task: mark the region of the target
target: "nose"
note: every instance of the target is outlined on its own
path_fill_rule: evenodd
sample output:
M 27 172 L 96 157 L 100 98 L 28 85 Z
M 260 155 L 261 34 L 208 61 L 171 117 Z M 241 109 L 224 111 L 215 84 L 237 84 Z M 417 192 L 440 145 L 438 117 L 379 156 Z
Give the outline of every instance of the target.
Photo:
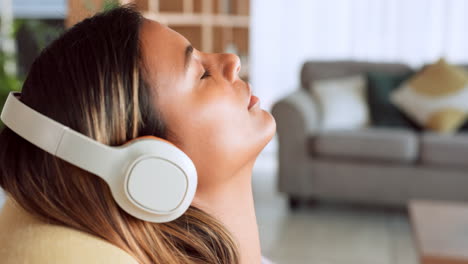
M 238 79 L 238 74 L 240 70 L 241 66 L 240 59 L 237 55 L 229 53 L 225 53 L 227 54 L 223 54 L 222 58 L 224 67 L 224 74 L 229 81 L 233 82 Z

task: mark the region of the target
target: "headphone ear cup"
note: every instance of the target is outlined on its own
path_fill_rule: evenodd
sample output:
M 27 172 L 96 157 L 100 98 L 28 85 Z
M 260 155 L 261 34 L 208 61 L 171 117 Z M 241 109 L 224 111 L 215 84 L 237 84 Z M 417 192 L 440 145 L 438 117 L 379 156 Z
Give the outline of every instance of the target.
M 121 147 L 125 153 L 126 159 L 132 161 L 127 168 L 124 177 L 119 184 L 112 186 L 117 190 L 123 191 L 113 191 L 114 197 L 121 207 L 128 213 L 142 220 L 154 222 L 167 222 L 175 219 L 182 215 L 189 207 L 194 197 L 197 185 L 197 174 L 196 169 L 192 161 L 184 152 L 168 141 L 154 137 L 146 137 L 142 138 L 138 138 L 129 143 Z
M 128 176 L 127 183 L 127 187 L 128 193 L 132 200 L 141 207 L 146 210 L 162 214 L 167 214 L 175 210 L 182 202 L 187 192 L 188 182 L 188 178 L 182 169 L 174 163 L 163 158 L 151 157 L 143 157 L 134 164 Z

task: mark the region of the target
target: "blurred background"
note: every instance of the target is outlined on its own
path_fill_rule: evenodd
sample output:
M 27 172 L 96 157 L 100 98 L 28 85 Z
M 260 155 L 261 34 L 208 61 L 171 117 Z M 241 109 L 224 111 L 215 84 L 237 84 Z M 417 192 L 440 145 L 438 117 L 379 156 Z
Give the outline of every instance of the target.
M 157 20 L 186 36 L 196 48 L 206 52 L 227 52 L 239 54 L 242 64 L 241 77 L 252 84 L 254 94 L 260 98 L 262 108 L 271 112 L 277 121 L 278 133 L 258 158 L 252 177 L 263 252 L 276 263 L 379 264 L 447 263 L 440 255 L 466 260 L 468 256 L 455 248 L 468 248 L 468 236 L 451 245 L 447 241 L 456 240 L 450 237 L 434 246 L 430 243 L 433 229 L 443 231 L 449 220 L 434 223 L 428 232 L 426 220 L 441 213 L 445 207 L 423 211 L 430 217 L 419 217 L 417 201 L 423 200 L 431 205 L 443 202 L 448 206 L 468 202 L 468 127 L 467 122 L 468 114 L 468 1 L 462 0 L 227 0 L 40 0 L 0 0 L 0 107 L 9 91 L 19 90 L 31 64 L 42 49 L 69 27 L 86 17 L 121 4 L 134 2 L 147 18 Z M 468 219 L 446 213 L 451 221 Z M 438 256 L 439 262 L 428 262 L 431 256 Z M 462 228 L 463 223 L 450 224 Z M 4 201 L 0 194 L 0 206 Z

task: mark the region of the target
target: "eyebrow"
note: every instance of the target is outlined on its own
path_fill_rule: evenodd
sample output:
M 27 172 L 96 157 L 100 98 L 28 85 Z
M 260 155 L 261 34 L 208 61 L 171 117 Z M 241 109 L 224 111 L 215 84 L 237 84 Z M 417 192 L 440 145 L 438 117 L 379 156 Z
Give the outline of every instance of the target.
M 193 47 L 192 45 L 188 45 L 185 50 L 185 58 L 184 67 L 185 71 L 186 71 L 190 63 L 192 57 L 193 51 Z

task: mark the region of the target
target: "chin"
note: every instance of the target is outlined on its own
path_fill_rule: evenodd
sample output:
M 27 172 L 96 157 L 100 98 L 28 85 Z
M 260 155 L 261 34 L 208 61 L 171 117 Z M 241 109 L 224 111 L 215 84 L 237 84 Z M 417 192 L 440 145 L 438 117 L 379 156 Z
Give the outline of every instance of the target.
M 272 114 L 266 111 L 265 111 L 267 114 L 269 118 L 268 126 L 267 138 L 268 138 L 266 143 L 265 146 L 270 142 L 276 133 L 276 121 L 272 115 Z
M 273 138 L 275 136 L 276 132 L 276 122 L 274 118 L 269 112 L 265 111 L 267 118 L 267 119 L 263 128 L 260 134 L 261 135 L 259 139 L 258 149 L 257 149 L 255 158 L 255 160 L 258 156 Z

